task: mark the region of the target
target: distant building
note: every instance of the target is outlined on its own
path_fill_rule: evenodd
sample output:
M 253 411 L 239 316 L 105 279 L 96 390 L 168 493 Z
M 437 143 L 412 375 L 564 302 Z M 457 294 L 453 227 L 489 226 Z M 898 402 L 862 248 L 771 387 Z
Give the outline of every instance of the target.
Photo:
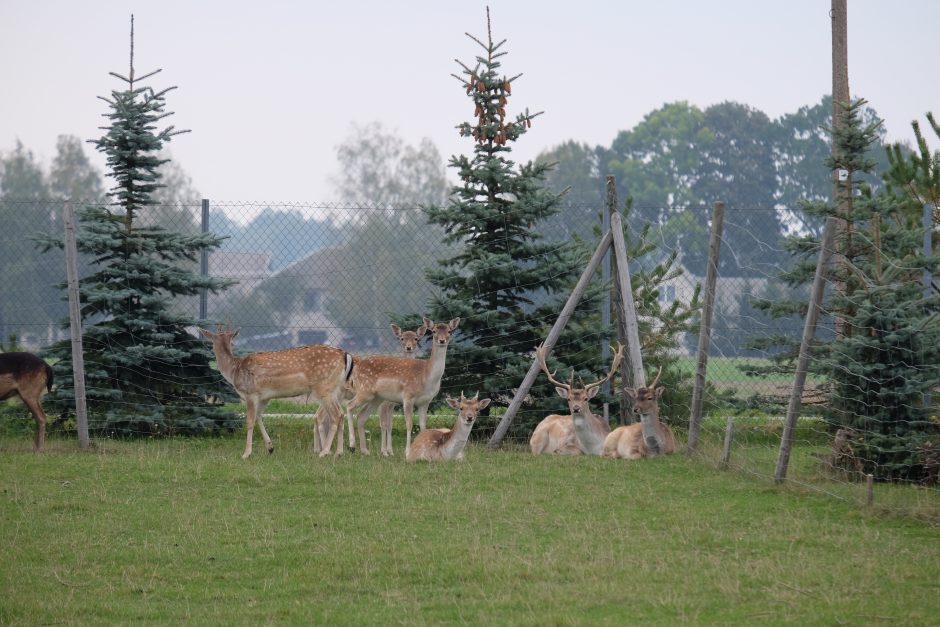
M 209 293 L 207 297 L 208 312 L 218 311 L 224 303 L 238 296 L 247 296 L 257 288 L 263 281 L 272 275 L 270 268 L 272 255 L 270 251 L 256 252 L 213 251 L 209 255 L 209 276 L 219 278 L 235 280 L 239 282 L 218 294 Z

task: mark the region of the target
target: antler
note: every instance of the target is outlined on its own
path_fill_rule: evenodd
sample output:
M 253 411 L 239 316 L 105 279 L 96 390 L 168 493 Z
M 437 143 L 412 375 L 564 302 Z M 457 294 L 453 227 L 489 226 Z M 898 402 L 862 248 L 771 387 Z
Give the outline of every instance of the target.
M 648 384 L 647 387 L 649 389 L 655 389 L 657 383 L 662 373 L 662 366 L 660 366 L 657 374 L 652 383 Z
M 618 347 L 615 352 L 611 369 L 605 377 L 593 383 L 588 384 L 583 387 L 586 389 L 590 389 L 601 385 L 612 377 L 618 368 L 623 356 L 624 347 L 623 344 L 618 341 Z
M 544 371 L 547 376 L 550 383 L 570 391 L 572 386 L 570 384 L 561 382 L 554 378 L 554 373 L 548 371 L 545 359 L 545 349 L 543 344 L 541 344 L 536 347 L 536 357 L 541 369 Z

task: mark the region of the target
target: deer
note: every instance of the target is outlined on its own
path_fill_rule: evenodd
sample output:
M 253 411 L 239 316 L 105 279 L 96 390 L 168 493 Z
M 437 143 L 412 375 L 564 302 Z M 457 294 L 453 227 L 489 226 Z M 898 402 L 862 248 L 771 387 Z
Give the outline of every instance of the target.
M 18 396 L 31 413 L 36 423 L 36 432 L 34 442 L 34 450 L 39 453 L 44 450 L 46 417 L 41 404 L 41 398 L 47 391 L 51 391 L 54 379 L 53 370 L 44 360 L 29 352 L 0 352 L 0 401 Z
M 555 379 L 555 373 L 548 371 L 544 345 L 539 345 L 535 351 L 538 364 L 555 388 L 559 396 L 568 401 L 570 415 L 553 414 L 548 416 L 537 425 L 530 439 L 530 448 L 533 454 L 555 453 L 573 455 L 585 454 L 600 455 L 602 451 L 604 440 L 610 432 L 610 427 L 605 419 L 592 413 L 589 406 L 589 400 L 597 394 L 601 385 L 614 375 L 623 357 L 624 346 L 618 342 L 618 348 L 615 352 L 611 368 L 607 375 L 592 383 L 575 386 L 573 370 L 568 384 Z
M 395 403 L 388 401 L 383 401 L 379 407 L 379 418 L 381 434 L 381 452 L 383 456 L 393 456 L 392 441 L 392 430 L 393 410 Z M 423 324 L 414 331 L 403 331 L 397 324 L 390 324 L 391 329 L 400 343 L 401 349 L 404 357 L 415 359 L 420 340 L 426 333 L 427 327 Z M 355 449 L 355 432 L 352 415 L 347 404 L 346 414 L 349 434 L 349 449 Z M 320 448 L 320 441 L 323 435 L 318 427 L 314 431 L 314 450 L 318 452 Z M 353 396 L 352 390 L 347 386 L 345 390 L 345 400 L 351 400 Z M 315 417 L 316 425 L 321 426 L 323 422 L 319 409 Z M 340 432 L 341 441 L 343 436 Z
M 406 456 L 410 448 L 414 409 L 418 409 L 420 430 L 425 431 L 428 407 L 439 391 L 442 376 L 444 372 L 447 349 L 452 334 L 459 324 L 461 318 L 455 318 L 446 323 L 442 322 L 436 323 L 425 317 L 423 321 L 425 327 L 430 331 L 432 344 L 430 356 L 426 359 L 415 359 L 378 355 L 357 359 L 349 384 L 353 397 L 347 404 L 348 409 L 357 419 L 357 428 L 359 439 L 359 452 L 367 456 L 369 452 L 365 439 L 364 425 L 367 419 L 383 401 L 402 403 L 406 424 Z
M 223 329 L 220 325 L 216 333 L 200 328 L 201 334 L 211 340 L 219 371 L 246 404 L 246 424 L 247 438 L 242 460 L 251 456 L 254 426 L 256 421 L 269 454 L 274 452 L 274 447 L 263 423 L 264 408 L 271 399 L 306 395 L 320 402 L 323 415 L 329 424 L 324 437 L 324 448 L 319 453 L 321 457 L 329 454 L 336 432 L 341 430 L 336 454 L 341 454 L 342 423 L 340 403 L 345 383 L 353 367 L 353 357 L 341 349 L 326 345 L 311 345 L 277 351 L 257 352 L 240 357 L 233 354 L 232 342 L 240 330 Z
M 462 391 L 459 400 L 446 396 L 446 401 L 449 406 L 457 410 L 457 418 L 453 429 L 427 429 L 418 434 L 406 455 L 406 461 L 411 462 L 422 460 L 426 461 L 449 460 L 462 460 L 464 456 L 464 449 L 469 437 L 473 425 L 479 412 L 486 408 L 490 403 L 490 398 L 478 399 L 478 393 L 472 398 L 465 398 Z
M 662 454 L 672 454 L 676 449 L 675 438 L 671 428 L 660 420 L 659 415 L 660 410 L 658 402 L 664 391 L 663 387 L 656 387 L 662 373 L 661 367 L 652 383 L 644 387 L 623 389 L 633 400 L 633 411 L 640 418 L 640 422 L 615 428 L 606 438 L 603 445 L 603 456 L 611 458 L 632 459 L 650 458 Z M 647 439 L 644 433 L 644 423 L 648 434 L 652 437 Z

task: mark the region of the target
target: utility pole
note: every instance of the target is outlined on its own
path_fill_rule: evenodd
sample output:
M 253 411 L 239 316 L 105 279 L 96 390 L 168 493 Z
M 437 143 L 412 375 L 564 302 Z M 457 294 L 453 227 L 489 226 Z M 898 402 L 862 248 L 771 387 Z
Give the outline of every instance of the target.
M 833 139 L 831 149 L 832 158 L 838 162 L 840 156 L 834 139 L 835 135 L 844 125 L 845 108 L 850 102 L 850 94 L 848 76 L 847 19 L 847 0 L 831 0 L 832 78 L 832 119 Z M 851 221 L 850 210 L 852 183 L 851 173 L 837 169 L 832 172 L 832 202 L 840 219 L 837 224 L 836 247 L 846 251 L 847 241 L 851 239 Z M 835 321 L 835 329 L 837 337 L 845 336 L 845 323 L 843 318 L 837 317 Z M 840 281 L 835 284 L 835 289 L 844 293 L 848 285 Z M 844 256 L 841 262 L 845 263 Z

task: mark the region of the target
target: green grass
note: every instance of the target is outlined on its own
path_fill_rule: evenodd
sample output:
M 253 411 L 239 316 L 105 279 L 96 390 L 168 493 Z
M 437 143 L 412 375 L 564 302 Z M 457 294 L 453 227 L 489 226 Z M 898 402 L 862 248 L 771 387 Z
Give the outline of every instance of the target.
M 0 521 L 4 534 L 0 579 L 0 624 L 375 624 L 379 623 L 560 624 L 935 624 L 940 613 L 940 533 L 937 526 L 867 510 L 856 502 L 774 485 L 749 473 L 716 471 L 709 457 L 672 456 L 637 462 L 593 458 L 533 457 L 519 447 L 494 452 L 473 445 L 462 463 L 406 464 L 400 456 L 390 459 L 349 455 L 337 460 L 311 456 L 309 420 L 269 418 L 277 452 L 240 460 L 244 433 L 217 438 L 96 442 L 94 452 L 78 452 L 72 440 L 50 439 L 47 454 L 33 455 L 27 434 L 0 439 Z M 771 450 L 772 434 L 763 435 L 754 425 L 753 450 Z
M 762 377 L 748 376 L 744 369 L 746 367 L 770 365 L 769 360 L 758 358 L 734 357 L 710 357 L 707 363 L 706 372 L 707 381 L 723 386 L 736 385 L 745 388 L 758 387 L 762 384 L 770 385 L 771 384 L 782 383 L 793 384 L 793 373 L 782 374 L 773 374 Z M 694 376 L 697 366 L 696 357 L 683 357 L 678 362 L 679 370 L 689 376 Z M 812 375 L 807 377 L 810 383 L 819 382 L 819 377 Z

